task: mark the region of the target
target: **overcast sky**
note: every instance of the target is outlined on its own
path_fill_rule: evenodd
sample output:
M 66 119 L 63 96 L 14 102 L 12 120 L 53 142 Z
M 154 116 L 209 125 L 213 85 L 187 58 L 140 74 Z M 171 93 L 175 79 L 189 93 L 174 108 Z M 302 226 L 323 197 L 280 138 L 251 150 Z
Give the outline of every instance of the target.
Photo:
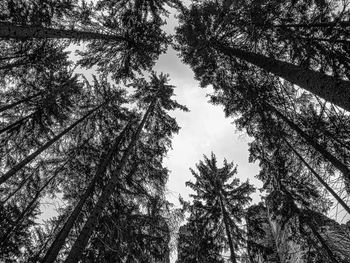
M 199 83 L 194 78 L 194 74 L 188 65 L 183 64 L 175 51 L 169 46 L 167 53 L 162 55 L 155 66 L 155 71 L 170 74 L 170 84 L 176 86 L 175 91 L 177 101 L 189 108 L 190 112 L 175 111 L 170 113 L 177 121 L 182 130 L 176 135 L 175 134 L 172 142 L 173 148 L 168 154 L 164 164 L 170 171 L 169 181 L 167 185 L 168 189 L 168 200 L 178 206 L 179 204 L 178 199 L 179 195 L 188 200 L 188 194 L 191 192 L 189 188 L 185 186 L 185 181 L 194 180 L 189 168 L 194 168 L 197 163 L 203 159 L 203 155 L 210 156 L 212 151 L 216 156 L 218 161 L 218 167 L 222 166 L 224 158 L 238 165 L 238 176 L 242 182 L 248 179 L 258 188 L 262 186 L 261 182 L 254 178 L 258 171 L 258 165 L 254 164 L 248 163 L 248 142 L 251 140 L 242 132 L 236 132 L 235 126 L 232 124 L 233 120 L 225 117 L 222 107 L 213 105 L 208 102 L 209 98 L 207 95 L 214 91 L 209 87 L 204 89 L 199 87 Z M 172 13 L 168 19 L 168 24 L 164 27 L 167 33 L 173 34 L 177 21 Z M 258 202 L 260 199 L 260 193 L 258 190 L 253 196 L 253 202 Z M 173 253 L 171 260 L 172 263 L 176 261 L 176 253 Z
M 248 162 L 248 143 L 251 139 L 243 132 L 238 132 L 232 123 L 233 119 L 224 117 L 223 107 L 213 105 L 207 102 L 209 99 L 207 95 L 213 92 L 212 88 L 200 88 L 198 82 L 194 80 L 194 75 L 189 66 L 182 63 L 176 52 L 170 46 L 167 53 L 162 55 L 156 65 L 155 70 L 159 73 L 161 72 L 170 74 L 170 84 L 176 86 L 175 92 L 177 101 L 182 104 L 186 105 L 190 110 L 190 112 L 182 112 L 178 111 L 171 113 L 176 119 L 181 128 L 179 134 L 175 135 L 173 139 L 173 150 L 169 151 L 168 156 L 165 161 L 165 165 L 170 171 L 170 175 L 168 183 L 168 200 L 178 206 L 178 196 L 180 195 L 187 200 L 189 199 L 188 194 L 191 192 L 189 188 L 185 186 L 185 181 L 194 180 L 189 168 L 194 168 L 197 163 L 203 159 L 203 155 L 210 156 L 212 151 L 217 157 L 218 161 L 218 167 L 222 166 L 224 158 L 238 165 L 238 172 L 237 176 L 244 182 L 247 178 L 258 189 L 263 184 L 254 177 L 259 171 L 258 164 L 253 164 Z M 173 34 L 177 22 L 173 11 L 167 20 L 168 22 L 164 29 L 168 34 Z M 350 219 L 344 212 L 339 213 L 333 209 L 328 214 L 339 222 L 343 223 Z M 261 194 L 258 190 L 253 196 L 253 203 L 259 202 Z M 171 263 L 176 261 L 176 254 L 172 254 Z M 339 216 L 335 218 L 332 215 L 337 212 Z
M 258 173 L 258 168 L 257 164 L 248 163 L 248 143 L 250 139 L 242 132 L 236 132 L 235 126 L 232 124 L 233 119 L 225 117 L 222 107 L 213 105 L 208 103 L 209 97 L 206 95 L 213 92 L 212 88 L 210 87 L 204 89 L 199 87 L 199 83 L 194 79 L 194 75 L 189 66 L 182 63 L 176 51 L 169 47 L 167 53 L 162 55 L 155 66 L 155 71 L 167 73 L 170 75 L 170 84 L 176 86 L 175 90 L 176 98 L 178 102 L 187 106 L 191 112 L 176 111 L 169 114 L 175 117 L 181 128 L 179 134 L 175 135 L 173 139 L 173 150 L 169 151 L 165 164 L 171 172 L 168 184 L 169 194 L 169 201 L 177 204 L 178 195 L 181 194 L 186 200 L 189 192 L 184 183 L 192 178 L 189 168 L 195 168 L 195 164 L 202 160 L 204 154 L 208 156 L 213 152 L 217 156 L 218 162 L 218 167 L 222 165 L 224 158 L 238 165 L 238 175 L 241 181 L 248 179 L 253 183 L 260 187 L 261 183 L 253 177 Z M 173 34 L 177 21 L 173 14 L 170 14 L 165 29 L 167 33 Z M 257 202 L 259 194 L 253 199 Z

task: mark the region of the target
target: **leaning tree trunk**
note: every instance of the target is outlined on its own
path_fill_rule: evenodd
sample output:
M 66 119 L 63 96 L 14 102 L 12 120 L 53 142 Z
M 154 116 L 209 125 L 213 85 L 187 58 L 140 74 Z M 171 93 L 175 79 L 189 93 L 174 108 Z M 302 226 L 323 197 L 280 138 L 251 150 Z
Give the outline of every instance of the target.
M 304 159 L 296 149 L 285 139 L 284 140 L 287 145 L 294 153 L 300 160 L 311 172 L 316 178 L 328 191 L 343 207 L 349 214 L 350 216 L 350 208 L 340 197 L 340 196 L 335 193 L 335 192 L 322 178 Z
M 0 107 L 0 112 L 2 112 L 15 107 L 20 104 L 30 101 L 30 100 L 39 96 L 43 93 L 41 92 L 39 92 L 35 94 L 27 97 L 23 99 L 13 103 Z
M 230 47 L 216 41 L 212 46 L 227 56 L 232 56 L 246 61 L 259 67 L 264 70 L 282 78 L 332 103 L 350 112 L 350 81 L 343 80 L 315 71 L 297 66 L 287 62 L 282 61 L 259 54 L 236 48 Z
M 329 246 L 322 236 L 320 234 L 313 223 L 314 222 L 309 222 L 313 219 L 310 218 L 302 217 L 302 223 L 305 223 L 309 228 L 318 241 L 320 242 L 322 249 L 324 249 L 327 254 L 328 258 L 329 258 L 330 262 L 335 263 L 339 263 L 339 262 Z
M 337 43 L 336 44 L 337 44 L 340 43 L 338 44 L 343 44 L 350 45 L 350 41 L 349 40 L 339 39 L 330 39 L 324 38 L 310 37 L 312 38 L 308 37 L 299 37 L 297 38 L 302 40 L 309 41 L 314 41 L 323 42 L 327 42 L 331 44 Z
M 60 39 L 88 40 L 95 40 L 118 41 L 125 41 L 126 39 L 120 36 L 91 32 L 72 30 L 67 30 L 51 28 L 47 28 L 39 26 L 25 25 L 17 25 L 13 23 L 5 22 L 0 22 L 0 39 L 11 39 L 24 40 L 36 38 L 37 39 L 45 39 L 49 38 Z
M 132 150 L 139 138 L 141 132 L 143 128 L 154 108 L 156 103 L 156 99 L 155 97 L 150 105 L 136 131 L 132 137 L 129 145 L 126 149 L 116 171 L 111 175 L 111 178 L 107 184 L 93 210 L 87 220 L 77 239 L 74 244 L 65 262 L 66 263 L 75 263 L 79 261 L 84 250 L 93 231 L 97 224 L 97 220 L 101 215 L 116 187 L 119 177 L 123 170 L 127 162 Z
M 310 145 L 318 152 L 322 155 L 324 159 L 328 161 L 342 173 L 345 182 L 350 182 L 350 171 L 346 165 L 339 160 L 332 154 L 311 137 L 307 134 L 297 125 L 274 107 L 268 104 L 267 105 L 268 109 L 275 113 L 277 117 L 278 117 L 284 121 L 287 125 L 299 135 Z
M 273 27 L 288 28 L 292 28 L 290 27 L 297 28 L 312 28 L 316 27 L 327 28 L 332 28 L 337 26 L 340 27 L 345 28 L 350 26 L 350 21 L 337 21 L 335 22 L 329 22 L 311 23 L 302 23 L 296 24 L 298 23 L 292 24 L 287 24 L 273 25 Z
M 15 174 L 26 165 L 36 158 L 37 156 L 47 149 L 65 135 L 91 115 L 94 113 L 108 102 L 109 101 L 106 101 L 94 109 L 88 112 L 87 114 L 67 128 L 48 142 L 41 147 L 36 151 L 31 154 L 22 161 L 16 165 L 2 176 L 0 178 L 0 185 L 2 184 L 11 177 Z
M 22 189 L 24 185 L 28 182 L 39 169 L 39 167 L 38 167 L 34 169 L 35 170 L 31 172 L 29 176 L 28 176 L 24 179 L 22 181 L 14 191 L 7 196 L 4 200 L 0 202 L 1 205 L 3 205 L 11 199 L 16 193 Z
M 98 168 L 94 177 L 86 189 L 84 193 L 77 204 L 62 228 L 55 238 L 54 242 L 51 245 L 41 262 L 44 263 L 53 263 L 56 259 L 60 250 L 65 243 L 65 241 L 69 233 L 77 219 L 85 203 L 89 196 L 93 193 L 97 180 L 101 178 L 105 173 L 107 167 L 116 151 L 120 148 L 122 141 L 130 127 L 132 122 L 129 122 L 117 138 L 113 146 L 109 150 L 106 156 L 104 156 L 102 161 Z
M 1 129 L 0 130 L 0 136 L 3 133 L 10 131 L 17 128 L 18 126 L 23 124 L 25 122 L 31 117 L 35 114 L 33 113 L 29 115 L 22 118 L 7 126 Z
M 235 263 L 237 262 L 234 249 L 232 238 L 229 227 L 229 225 L 227 217 L 227 213 L 222 200 L 222 198 L 220 195 L 220 203 L 221 209 L 223 216 L 224 223 L 225 227 L 226 235 L 227 236 L 230 250 L 230 253 L 231 263 Z
M 33 199 L 32 200 L 26 207 L 18 217 L 15 222 L 13 226 L 9 229 L 0 242 L 0 246 L 4 244 L 14 231 L 16 231 L 19 226 L 20 226 L 27 215 L 33 207 L 40 197 L 45 188 L 56 178 L 59 173 L 64 167 L 68 162 L 67 160 L 66 162 L 57 169 L 54 174 L 36 193 Z

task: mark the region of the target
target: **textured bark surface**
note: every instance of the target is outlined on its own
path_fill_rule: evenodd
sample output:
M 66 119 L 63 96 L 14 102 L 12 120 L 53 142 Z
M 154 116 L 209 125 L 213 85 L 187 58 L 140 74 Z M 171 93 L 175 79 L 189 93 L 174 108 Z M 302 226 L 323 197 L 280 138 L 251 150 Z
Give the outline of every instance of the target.
M 282 263 L 308 263 L 305 259 L 305 255 L 307 254 L 307 249 L 305 248 L 299 243 L 292 238 L 294 234 L 292 231 L 293 225 L 298 224 L 298 218 L 294 217 L 290 218 L 287 223 L 283 225 L 280 223 L 282 218 L 275 218 L 269 214 L 268 218 L 271 229 L 275 240 L 276 248 L 277 252 Z
M 246 61 L 259 67 L 264 70 L 282 78 L 326 100 L 326 101 L 331 102 L 340 107 L 350 112 L 350 82 L 332 77 L 313 70 L 303 68 L 295 65 L 262 55 L 226 46 L 219 43 L 217 43 L 213 46 L 227 56 L 233 56 Z
M 247 224 L 247 250 L 250 262 L 253 263 L 281 263 L 277 250 L 275 239 L 272 233 L 272 229 L 268 220 L 267 211 L 265 206 L 261 202 L 260 204 L 252 206 L 248 208 L 246 220 Z
M 82 31 L 48 28 L 37 26 L 21 26 L 6 22 L 0 22 L 0 39 L 15 39 L 24 40 L 36 38 L 41 39 L 49 38 L 62 39 L 90 40 L 98 39 L 102 40 L 115 41 L 122 41 L 126 39 L 120 36 L 119 36 Z
M 278 27 L 285 28 L 289 27 L 300 28 L 307 28 L 320 27 L 324 28 L 333 27 L 349 27 L 350 25 L 350 21 L 338 21 L 336 22 L 330 22 L 312 23 L 307 23 L 292 24 L 276 25 L 272 26 L 274 27 Z

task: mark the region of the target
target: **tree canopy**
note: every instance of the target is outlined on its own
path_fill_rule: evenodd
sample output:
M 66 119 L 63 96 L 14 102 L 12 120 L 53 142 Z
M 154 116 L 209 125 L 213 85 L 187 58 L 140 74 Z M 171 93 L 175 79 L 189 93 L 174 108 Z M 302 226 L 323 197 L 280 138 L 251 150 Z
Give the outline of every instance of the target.
M 177 238 L 178 263 L 203 262 L 300 262 L 345 263 L 350 261 L 349 224 L 341 224 L 328 216 L 333 212 L 350 215 L 350 139 L 349 135 L 350 87 L 349 0 L 258 0 L 192 0 L 109 0 L 2 0 L 0 6 L 0 193 L 0 262 L 90 262 L 150 262 L 155 263 L 168 262 Z M 249 161 L 259 163 L 260 171 L 255 177 L 264 183 L 260 190 L 262 197 L 260 204 L 251 204 L 251 196 L 256 188 L 248 181 L 240 183 L 237 167 L 226 159 L 220 168 L 215 155 L 205 156 L 191 171 L 192 179 L 185 184 L 193 191 L 188 200 L 180 198 L 181 208 L 177 208 L 168 201 L 167 183 L 170 173 L 163 161 L 171 149 L 173 136 L 181 130 L 172 112 L 190 110 L 173 98 L 177 90 L 167 73 L 156 73 L 154 68 L 159 57 L 167 52 L 173 47 L 184 64 L 188 64 L 202 87 L 212 86 L 209 103 L 221 106 L 227 118 L 232 119 L 236 128 L 249 136 Z M 47 201 L 57 201 L 56 215 L 45 221 L 41 220 Z M 174 35 L 164 31 L 168 16 L 175 13 L 178 20 Z

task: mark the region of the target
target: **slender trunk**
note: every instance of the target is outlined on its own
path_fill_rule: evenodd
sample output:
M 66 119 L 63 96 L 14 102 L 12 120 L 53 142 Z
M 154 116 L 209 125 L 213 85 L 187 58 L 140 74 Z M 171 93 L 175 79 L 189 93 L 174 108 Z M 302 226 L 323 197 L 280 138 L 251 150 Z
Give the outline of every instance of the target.
M 0 39 L 13 39 L 24 40 L 36 38 L 37 39 L 44 39 L 48 38 L 61 39 L 89 40 L 96 40 L 119 41 L 123 41 L 127 40 L 124 37 L 113 35 L 82 31 L 72 30 L 65 30 L 61 29 L 47 28 L 39 26 L 23 25 L 17 25 L 12 23 L 4 22 L 0 22 Z
M 39 92 L 31 96 L 25 98 L 16 102 L 3 106 L 0 108 L 0 112 L 2 112 L 9 109 L 13 108 L 20 104 L 30 101 L 30 100 L 39 96 L 43 93 L 41 92 Z
M 292 121 L 285 116 L 274 107 L 268 104 L 268 108 L 273 112 L 281 119 L 293 130 L 299 135 L 310 145 L 318 152 L 328 161 L 342 173 L 345 180 L 350 180 L 350 171 L 347 166 L 340 161 L 327 150 L 311 137 L 307 134 L 297 125 Z
M 300 160 L 311 172 L 316 178 L 328 191 L 338 202 L 340 204 L 341 204 L 344 209 L 350 214 L 350 208 L 340 197 L 340 196 L 335 193 L 335 192 L 322 178 L 304 159 L 292 145 L 285 139 L 284 140 L 287 145 L 294 153 Z
M 350 151 L 350 146 L 345 142 L 343 142 L 339 139 L 332 133 L 326 130 L 322 130 L 322 131 L 326 136 L 332 140 L 333 140 L 341 146 L 349 151 Z
M 18 217 L 14 224 L 4 236 L 0 242 L 0 246 L 4 244 L 6 241 L 11 235 L 20 225 L 25 218 L 26 215 L 28 214 L 40 197 L 43 191 L 52 181 L 52 180 L 56 178 L 59 173 L 69 161 L 67 161 L 57 169 L 52 177 L 37 191 L 33 199 L 32 200 L 21 213 Z
M 227 235 L 230 251 L 231 263 L 235 263 L 237 262 L 234 250 L 233 242 L 232 239 L 229 227 L 229 224 L 227 218 L 227 213 L 222 200 L 222 198 L 220 195 L 220 203 L 221 209 L 223 216 L 224 223 L 226 232 L 226 237 Z
M 22 161 L 16 165 L 2 176 L 0 178 L 0 185 L 2 184 L 12 176 L 26 165 L 36 158 L 37 156 L 47 149 L 65 135 L 91 115 L 107 103 L 106 101 L 94 109 L 90 111 L 83 117 L 74 123 L 66 129 L 56 136 L 33 153 L 28 156 Z
M 85 203 L 88 198 L 93 192 L 96 183 L 98 179 L 102 177 L 105 172 L 107 167 L 116 151 L 120 148 L 122 141 L 130 127 L 132 122 L 130 121 L 117 138 L 113 146 L 109 150 L 106 156 L 104 156 L 96 172 L 94 179 L 90 183 L 82 196 L 69 217 L 51 245 L 41 262 L 44 263 L 53 263 L 56 259 L 62 247 L 65 243 L 65 241 L 69 233 L 77 219 Z
M 303 40 L 314 41 L 327 42 L 332 44 L 337 43 L 345 44 L 350 45 L 350 40 L 338 39 L 333 39 L 321 38 L 311 37 L 313 38 L 301 37 L 297 37 Z
M 31 117 L 35 114 L 33 113 L 29 115 L 24 117 L 9 125 L 5 127 L 0 130 L 0 134 L 5 133 L 3 132 L 7 132 L 14 129 L 18 126 L 21 125 Z
M 17 192 L 21 190 L 22 188 L 30 179 L 38 169 L 37 167 L 28 177 L 23 180 L 22 181 L 19 186 L 18 186 L 14 192 L 10 193 L 8 197 L 3 201 L 1 201 L 2 206 L 3 205 L 14 196 Z
M 24 57 L 26 56 L 22 54 L 23 55 L 16 55 L 5 57 L 1 57 L 0 55 L 0 61 L 14 59 Z
M 264 70 L 282 78 L 332 103 L 350 112 L 350 81 L 341 80 L 316 71 L 300 67 L 287 62 L 282 61 L 255 53 L 227 46 L 217 42 L 212 46 L 227 56 L 232 56 L 246 61 L 259 67 Z
M 293 24 L 289 24 L 273 25 L 273 27 L 288 28 L 292 28 L 290 27 L 297 28 L 310 28 L 319 27 L 323 28 L 339 26 L 340 27 L 349 27 L 350 25 L 350 21 L 337 21 L 335 22 L 329 22 L 311 23 L 312 24 L 305 23 Z
M 83 252 L 87 244 L 89 239 L 92 234 L 97 223 L 98 218 L 101 216 L 105 207 L 114 191 L 120 176 L 127 162 L 132 150 L 139 138 L 141 132 L 143 128 L 154 108 L 156 103 L 156 97 L 148 108 L 143 118 L 136 131 L 132 137 L 129 145 L 126 149 L 116 171 L 112 174 L 111 178 L 107 184 L 93 210 L 87 220 L 85 224 L 73 246 L 65 262 L 66 263 L 76 263 L 80 259 Z
M 31 257 L 28 261 L 28 263 L 36 263 L 40 262 L 40 256 L 46 248 L 50 242 L 52 238 L 52 235 L 55 233 L 59 226 L 61 222 L 56 222 L 56 223 L 53 229 L 49 234 L 48 237 L 45 242 L 41 247 L 35 254 L 35 255 Z M 61 221 L 65 220 L 61 218 Z
M 303 220 L 306 224 L 311 230 L 314 235 L 321 244 L 322 247 L 326 252 L 328 256 L 331 261 L 331 262 L 335 263 L 339 263 L 339 262 L 336 258 L 332 251 L 325 241 L 324 239 L 319 233 L 315 227 L 315 225 L 310 222 L 310 218 L 302 218 L 305 220 Z
M 16 68 L 22 65 L 24 65 L 23 61 L 17 61 L 15 62 L 6 64 L 2 66 L 0 66 L 0 70 L 3 70 L 8 71 L 14 68 Z

